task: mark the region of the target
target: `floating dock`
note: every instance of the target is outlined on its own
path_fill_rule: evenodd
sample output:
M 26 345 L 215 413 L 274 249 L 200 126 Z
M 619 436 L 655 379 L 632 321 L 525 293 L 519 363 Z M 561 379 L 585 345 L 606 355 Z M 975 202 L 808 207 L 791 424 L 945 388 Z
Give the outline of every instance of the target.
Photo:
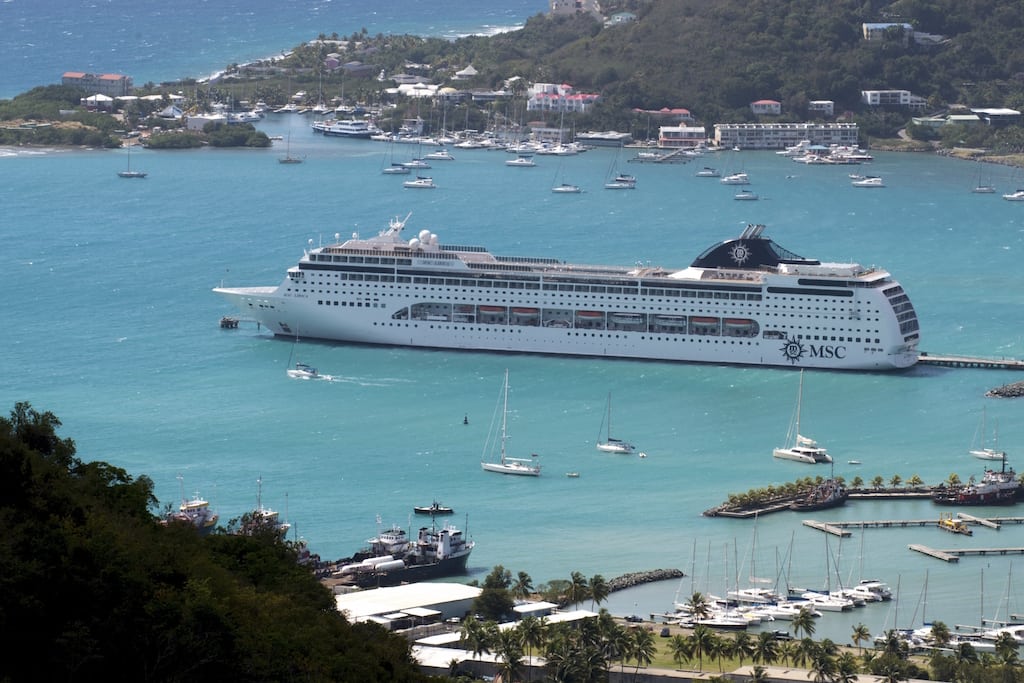
M 835 536 L 843 537 L 847 537 L 851 536 L 851 532 L 844 529 L 838 524 L 821 522 L 813 520 L 803 520 L 803 525 L 828 533 Z
M 934 558 L 949 562 L 958 562 L 960 557 L 947 551 L 933 549 L 924 545 L 916 544 L 911 544 L 907 546 L 910 550 L 924 554 Z

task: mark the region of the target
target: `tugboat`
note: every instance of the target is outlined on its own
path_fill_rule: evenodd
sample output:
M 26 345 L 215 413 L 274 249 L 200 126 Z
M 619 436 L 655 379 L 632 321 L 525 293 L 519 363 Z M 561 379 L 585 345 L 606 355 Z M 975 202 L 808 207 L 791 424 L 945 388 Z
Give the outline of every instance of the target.
M 806 497 L 791 504 L 790 509 L 796 511 L 809 511 L 826 509 L 836 507 L 844 504 L 848 497 L 848 491 L 840 481 L 834 478 L 829 478 L 814 487 Z
M 436 500 L 429 506 L 414 506 L 414 514 L 439 515 L 444 515 L 453 514 L 454 512 L 453 508 L 442 505 Z
M 474 541 L 465 539 L 462 531 L 451 525 L 447 524 L 440 528 L 433 526 L 420 528 L 415 542 L 411 543 L 404 529 L 396 526 L 368 541 L 369 547 L 358 552 L 340 571 L 341 581 L 365 588 L 391 586 L 446 577 L 465 573 L 469 556 L 475 545 Z
M 1017 479 L 1016 472 L 1003 460 L 1001 470 L 985 469 L 981 482 L 940 488 L 933 495 L 933 501 L 938 504 L 957 505 L 984 505 L 1011 504 L 1015 503 L 1021 490 L 1021 484 Z

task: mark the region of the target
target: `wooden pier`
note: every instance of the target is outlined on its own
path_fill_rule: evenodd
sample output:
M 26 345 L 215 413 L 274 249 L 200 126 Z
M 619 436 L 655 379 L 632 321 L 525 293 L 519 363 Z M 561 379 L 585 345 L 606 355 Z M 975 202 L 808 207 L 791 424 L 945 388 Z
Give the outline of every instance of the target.
M 847 537 L 851 536 L 851 532 L 843 529 L 839 523 L 830 523 L 820 522 L 813 520 L 803 520 L 803 525 L 828 533 L 835 536 L 843 537 Z
M 805 520 L 803 525 L 840 536 L 839 531 L 844 531 L 844 536 L 850 535 L 848 529 L 865 528 L 889 528 L 937 526 L 938 518 L 923 519 L 842 521 L 823 522 L 812 520 Z M 968 524 L 983 526 L 991 529 L 998 530 L 1002 524 L 1024 524 L 1024 517 L 1002 517 L 982 518 L 959 511 L 956 516 Z
M 907 547 L 911 550 L 948 562 L 958 562 L 960 557 L 947 551 L 933 549 L 924 545 L 916 544 L 911 544 Z
M 918 364 L 945 367 L 981 369 L 1001 369 L 1024 370 L 1024 360 L 1005 358 L 989 358 L 955 355 L 934 355 L 923 352 L 918 357 Z

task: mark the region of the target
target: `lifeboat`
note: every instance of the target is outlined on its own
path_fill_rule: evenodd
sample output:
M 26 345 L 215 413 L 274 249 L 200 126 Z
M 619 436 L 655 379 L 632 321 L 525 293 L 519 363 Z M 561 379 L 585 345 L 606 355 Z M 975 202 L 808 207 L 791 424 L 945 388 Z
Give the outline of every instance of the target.
M 619 324 L 637 324 L 643 321 L 643 315 L 638 313 L 611 313 L 611 319 L 612 321 Z
M 729 328 L 739 330 L 744 330 L 752 328 L 754 325 L 754 321 L 749 319 L 725 319 L 724 324 Z
M 481 305 L 479 309 L 481 313 L 500 314 L 505 314 L 505 308 L 501 306 L 497 306 Z
M 582 310 L 576 312 L 576 315 L 581 318 L 590 319 L 594 319 L 603 318 L 604 313 L 600 311 L 590 311 Z
M 664 315 L 654 315 L 654 321 L 658 324 L 665 326 L 684 327 L 686 323 L 686 319 L 682 316 Z
M 539 314 L 539 310 L 536 308 L 531 308 L 517 307 L 512 309 L 512 313 L 519 316 L 535 316 Z
M 692 324 L 700 326 L 717 326 L 719 323 L 719 319 L 712 317 L 691 317 L 690 319 Z

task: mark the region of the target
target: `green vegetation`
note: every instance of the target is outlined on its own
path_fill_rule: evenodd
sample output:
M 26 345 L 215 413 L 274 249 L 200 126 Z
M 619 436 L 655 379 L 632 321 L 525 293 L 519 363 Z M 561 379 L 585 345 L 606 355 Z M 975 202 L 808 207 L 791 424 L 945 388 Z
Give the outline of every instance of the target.
M 202 538 L 189 525 L 164 525 L 149 511 L 155 504 L 152 482 L 102 462 L 83 462 L 75 457 L 75 442 L 56 434 L 61 423 L 51 412 L 38 413 L 28 403 L 17 403 L 8 418 L 0 418 L 0 515 L 4 529 L 0 562 L 0 629 L 4 633 L 6 654 L 0 661 L 0 680 L 286 681 L 425 681 L 411 659 L 409 642 L 372 624 L 350 624 L 336 610 L 333 597 L 298 560 L 297 548 L 281 541 L 272 530 L 245 536 L 218 531 Z

